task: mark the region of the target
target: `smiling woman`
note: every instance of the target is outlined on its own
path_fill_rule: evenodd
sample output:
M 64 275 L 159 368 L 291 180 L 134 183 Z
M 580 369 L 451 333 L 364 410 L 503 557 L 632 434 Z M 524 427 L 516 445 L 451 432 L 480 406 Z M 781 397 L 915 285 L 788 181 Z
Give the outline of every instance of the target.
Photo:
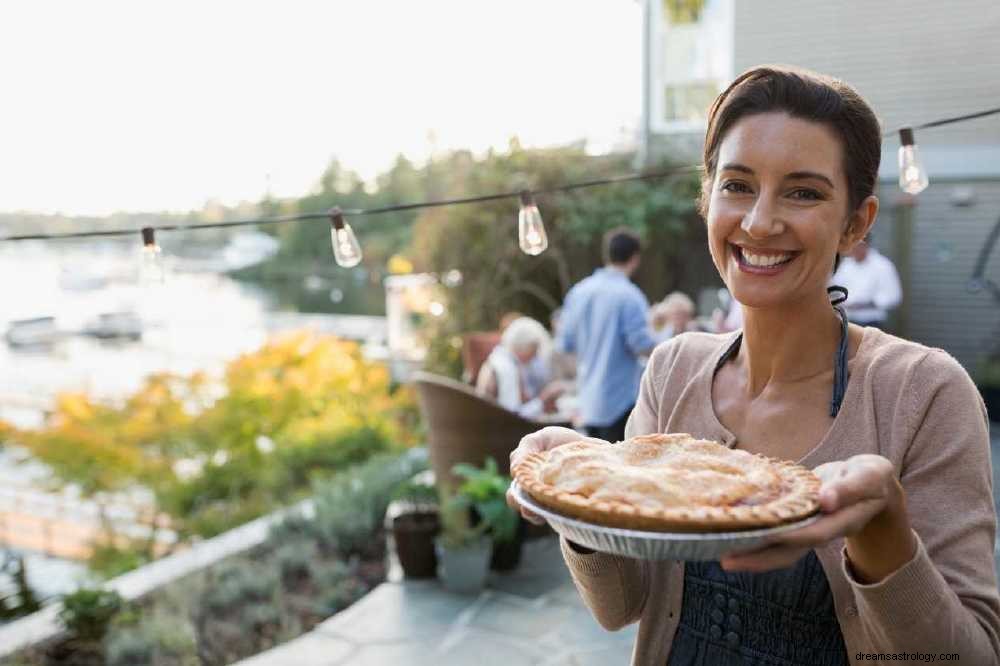
M 991 492 L 989 440 L 984 405 L 966 371 L 948 354 L 847 322 L 844 312 L 830 301 L 827 284 L 838 257 L 851 251 L 875 223 L 879 204 L 874 192 L 881 146 L 879 123 L 869 105 L 847 84 L 819 74 L 779 67 L 758 67 L 738 77 L 711 107 L 705 145 L 702 208 L 714 264 L 743 311 L 744 329 L 728 334 L 684 333 L 659 346 L 650 357 L 626 436 L 681 432 L 811 468 L 821 480 L 819 520 L 776 537 L 759 551 L 729 554 L 720 562 L 652 562 L 592 552 L 563 540 L 563 554 L 581 594 L 602 626 L 612 629 L 639 621 L 634 664 L 845 664 L 856 652 L 958 653 L 973 664 L 997 664 L 1000 653 L 1000 608 L 993 557 L 996 520 Z M 581 439 L 566 429 L 547 429 L 526 437 L 512 455 L 512 467 L 527 455 Z

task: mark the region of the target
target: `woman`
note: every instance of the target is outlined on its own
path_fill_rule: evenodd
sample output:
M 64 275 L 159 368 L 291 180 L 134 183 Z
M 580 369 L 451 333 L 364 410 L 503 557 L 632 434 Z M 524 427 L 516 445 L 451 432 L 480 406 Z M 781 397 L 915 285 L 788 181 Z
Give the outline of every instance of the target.
M 529 317 L 521 316 L 511 321 L 504 327 L 500 342 L 492 351 L 480 370 L 476 384 L 477 391 L 495 399 L 504 408 L 530 418 L 536 417 L 549 409 L 556 396 L 551 389 L 546 390 L 551 374 L 547 364 L 552 345 L 551 336 L 541 323 Z
M 997 664 L 1000 651 L 1000 611 L 993 557 L 995 525 L 985 407 L 966 372 L 948 354 L 846 322 L 842 311 L 832 306 L 825 286 L 837 259 L 865 237 L 879 211 L 875 188 L 881 146 L 879 125 L 870 107 L 847 84 L 809 72 L 762 66 L 740 76 L 712 105 L 705 142 L 702 208 L 714 264 L 744 312 L 743 330 L 725 334 L 686 333 L 658 347 L 646 368 L 637 405 L 628 423 L 628 436 L 659 432 L 682 432 L 808 466 L 822 479 L 820 520 L 777 538 L 759 551 L 730 555 L 721 562 L 647 562 L 596 553 L 563 541 L 563 555 L 585 602 L 602 625 L 612 630 L 639 621 L 635 664 L 845 664 L 859 653 L 959 653 L 962 663 Z M 549 428 L 522 439 L 511 460 L 580 438 L 570 430 Z

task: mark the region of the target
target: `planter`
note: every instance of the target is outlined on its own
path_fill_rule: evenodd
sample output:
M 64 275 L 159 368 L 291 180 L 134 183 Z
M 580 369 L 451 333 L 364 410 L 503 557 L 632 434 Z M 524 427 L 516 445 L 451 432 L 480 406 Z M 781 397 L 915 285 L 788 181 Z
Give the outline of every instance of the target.
M 996 422 L 1000 422 L 1000 386 L 980 386 L 979 389 L 985 403 L 990 420 Z
M 452 592 L 464 594 L 474 594 L 483 590 L 488 575 L 492 549 L 492 541 L 487 537 L 481 537 L 470 545 L 457 548 L 445 546 L 439 538 L 436 542 L 437 554 L 440 565 L 439 575 L 446 589 Z
M 436 575 L 437 563 L 434 540 L 440 530 L 440 522 L 438 514 L 432 511 L 420 511 L 401 514 L 392 519 L 392 527 L 396 553 L 406 578 L 431 578 Z
M 518 527 L 513 540 L 506 542 L 498 542 L 494 543 L 493 551 L 490 565 L 490 569 L 501 572 L 508 572 L 514 570 L 520 562 L 523 544 L 526 536 L 528 522 L 519 517 L 518 522 Z

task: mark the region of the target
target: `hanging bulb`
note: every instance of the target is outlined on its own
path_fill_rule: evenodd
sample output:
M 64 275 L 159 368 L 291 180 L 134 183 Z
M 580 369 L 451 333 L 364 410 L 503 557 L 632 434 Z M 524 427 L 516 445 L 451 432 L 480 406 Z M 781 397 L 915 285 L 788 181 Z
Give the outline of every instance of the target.
M 151 227 L 146 227 L 141 230 L 143 245 L 140 256 L 139 279 L 140 283 L 146 286 L 159 285 L 165 283 L 165 269 L 161 248 L 155 243 L 155 230 Z
M 335 259 L 338 265 L 349 268 L 358 265 L 362 258 L 360 245 L 351 227 L 345 220 L 340 207 L 334 207 L 329 212 L 331 220 L 331 238 Z
M 924 168 L 914 141 L 913 129 L 908 128 L 900 129 L 900 139 L 901 143 L 898 154 L 899 172 L 899 185 L 903 191 L 915 195 L 926 189 L 929 183 L 927 174 Z
M 522 191 L 520 195 L 521 203 L 519 215 L 519 242 L 521 250 L 529 255 L 536 256 L 547 250 L 548 245 L 547 237 L 541 216 L 530 192 Z

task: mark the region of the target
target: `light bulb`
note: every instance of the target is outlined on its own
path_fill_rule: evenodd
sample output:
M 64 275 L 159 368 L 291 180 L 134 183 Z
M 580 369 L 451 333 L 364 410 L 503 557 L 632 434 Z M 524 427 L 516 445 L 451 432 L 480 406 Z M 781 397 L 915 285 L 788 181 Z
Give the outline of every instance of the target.
M 928 177 L 921 160 L 915 143 L 912 129 L 906 128 L 900 130 L 900 139 L 901 143 L 898 154 L 899 174 L 899 185 L 903 191 L 915 195 L 926 189 L 929 183 Z
M 524 191 L 520 194 L 521 204 L 519 215 L 519 242 L 521 250 L 529 255 L 535 256 L 540 254 L 546 250 L 548 246 L 547 236 L 540 213 L 530 192 Z
M 139 280 L 142 285 L 149 286 L 162 285 L 165 281 L 165 269 L 161 248 L 155 243 L 155 230 L 150 227 L 146 227 L 141 230 L 143 245 L 140 255 Z
M 335 259 L 338 265 L 349 268 L 357 265 L 361 262 L 362 256 L 360 245 L 351 227 L 345 220 L 340 207 L 334 207 L 329 212 L 331 219 L 331 241 Z

